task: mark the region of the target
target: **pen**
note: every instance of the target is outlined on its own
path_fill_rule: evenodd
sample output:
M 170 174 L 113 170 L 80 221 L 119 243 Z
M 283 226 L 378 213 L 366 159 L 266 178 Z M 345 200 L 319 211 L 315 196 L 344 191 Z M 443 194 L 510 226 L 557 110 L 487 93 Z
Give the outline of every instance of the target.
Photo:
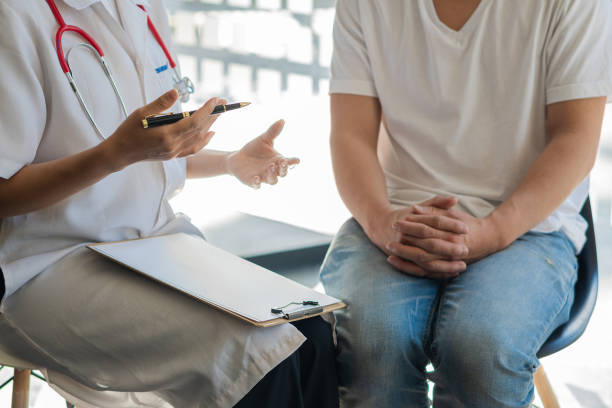
M 142 124 L 145 129 L 169 124 L 174 123 L 184 118 L 192 116 L 196 111 L 192 111 L 188 112 L 184 112 L 175 114 L 170 114 L 154 115 L 148 116 L 142 120 Z M 232 110 L 238 109 L 246 106 L 250 105 L 250 102 L 239 102 L 241 103 L 236 103 L 224 105 L 217 105 L 213 110 L 211 114 L 218 114 Z

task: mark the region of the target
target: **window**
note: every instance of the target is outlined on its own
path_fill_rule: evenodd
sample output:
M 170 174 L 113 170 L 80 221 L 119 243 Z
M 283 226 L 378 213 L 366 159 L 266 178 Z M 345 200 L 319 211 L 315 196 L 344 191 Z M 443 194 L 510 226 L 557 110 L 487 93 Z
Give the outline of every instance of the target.
M 265 185 L 257 192 L 227 177 L 189 182 L 185 190 L 172 202 L 176 209 L 188 213 L 198 226 L 221 218 L 233 211 L 242 211 L 322 231 L 334 232 L 349 215 L 336 192 L 328 147 L 329 125 L 328 79 L 332 50 L 332 32 L 335 2 L 331 0 L 218 0 L 214 1 L 167 1 L 171 22 L 182 71 L 196 83 L 197 94 L 186 108 L 196 108 L 209 97 L 222 96 L 231 101 L 249 101 L 253 104 L 243 110 L 222 115 L 215 124 L 216 134 L 209 147 L 213 149 L 234 150 L 267 129 L 270 124 L 283 117 L 287 125 L 275 144 L 282 154 L 301 158 L 301 163 L 274 187 Z

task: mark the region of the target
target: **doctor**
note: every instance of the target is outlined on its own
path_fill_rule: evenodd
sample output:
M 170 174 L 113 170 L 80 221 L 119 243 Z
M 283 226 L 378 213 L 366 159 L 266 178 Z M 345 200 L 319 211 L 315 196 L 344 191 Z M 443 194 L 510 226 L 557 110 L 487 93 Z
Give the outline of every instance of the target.
M 181 188 L 185 178 L 230 174 L 255 189 L 262 183 L 275 184 L 298 159 L 285 158 L 275 151 L 272 143 L 284 126 L 281 120 L 237 152 L 202 151 L 213 135 L 213 107 L 226 101 L 212 98 L 192 116 L 170 125 L 144 130 L 140 121 L 146 116 L 180 108 L 176 101 L 189 87 L 172 67 L 169 26 L 161 0 L 84 0 L 30 1 L 8 0 L 0 2 L 0 67 L 0 265 L 1 271 L 0 346 L 17 356 L 46 368 L 49 383 L 79 407 L 157 407 L 338 406 L 330 327 L 320 319 L 260 330 L 132 273 L 84 249 L 85 243 L 131 239 L 179 231 L 201 235 L 187 219 L 174 214 L 167 200 Z M 71 28 L 57 42 L 56 31 L 67 24 L 77 26 L 88 34 Z M 112 71 L 113 82 L 103 70 L 97 48 Z M 68 66 L 75 83 L 70 85 L 63 68 Z

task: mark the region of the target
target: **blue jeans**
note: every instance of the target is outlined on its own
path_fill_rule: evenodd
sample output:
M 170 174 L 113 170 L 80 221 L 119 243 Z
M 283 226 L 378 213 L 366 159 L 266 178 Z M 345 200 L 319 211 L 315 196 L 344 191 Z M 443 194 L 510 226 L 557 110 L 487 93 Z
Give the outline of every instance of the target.
M 555 328 L 567 321 L 573 298 L 573 289 L 577 274 L 577 264 L 574 247 L 563 233 L 527 233 L 505 249 L 469 266 L 459 277 L 446 281 L 426 279 L 403 274 L 387 263 L 385 254 L 371 243 L 357 222 L 352 219 L 345 223 L 336 235 L 322 267 L 321 277 L 327 293 L 347 302 L 348 308 L 336 312 L 338 344 L 338 369 L 342 407 L 427 407 L 427 379 L 434 381 L 434 404 L 435 408 L 527 407 L 534 397 L 533 375 L 538 365 L 536 353 Z M 430 361 L 434 367 L 434 373 L 425 373 L 425 367 Z

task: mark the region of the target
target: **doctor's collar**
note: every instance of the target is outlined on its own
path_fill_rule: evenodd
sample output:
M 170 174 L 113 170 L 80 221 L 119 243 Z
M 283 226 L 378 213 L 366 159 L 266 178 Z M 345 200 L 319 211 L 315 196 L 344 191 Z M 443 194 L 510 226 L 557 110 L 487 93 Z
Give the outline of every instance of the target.
M 94 4 L 103 1 L 101 0 L 62 0 L 65 4 L 78 10 L 81 10 L 90 6 Z M 149 0 L 130 0 L 136 5 L 142 5 L 147 7 L 151 6 Z

